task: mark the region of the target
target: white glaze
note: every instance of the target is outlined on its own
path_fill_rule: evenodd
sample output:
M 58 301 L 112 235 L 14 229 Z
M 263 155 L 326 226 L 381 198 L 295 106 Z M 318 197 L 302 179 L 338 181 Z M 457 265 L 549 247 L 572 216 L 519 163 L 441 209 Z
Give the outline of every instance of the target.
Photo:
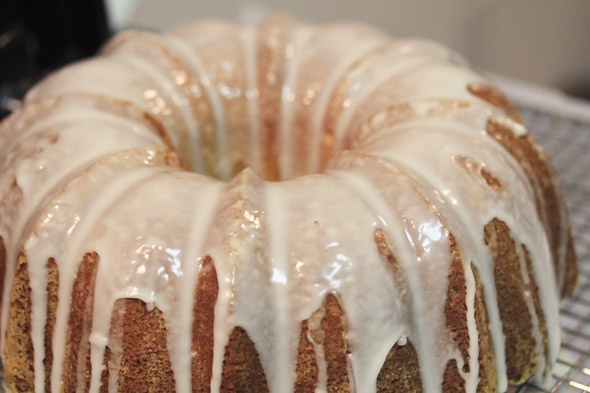
M 105 345 L 109 345 L 110 314 L 117 299 L 133 297 L 161 310 L 167 320 L 169 349 L 178 391 L 190 391 L 192 300 L 203 257 L 212 256 L 218 276 L 219 293 L 216 305 L 212 392 L 220 387 L 225 346 L 234 325 L 244 328 L 256 346 L 272 392 L 292 392 L 300 324 L 317 312 L 328 293 L 336 294 L 346 315 L 350 378 L 358 392 L 372 392 L 385 357 L 392 345 L 412 340 L 419 355 L 425 393 L 439 391 L 447 361 L 455 358 L 460 371 L 464 361 L 445 326 L 444 312 L 449 264 L 449 236 L 453 233 L 462 254 L 467 291 L 470 373 L 460 372 L 470 393 L 477 387 L 478 334 L 474 316 L 475 281 L 471 266 L 477 267 L 483 286 L 494 341 L 500 390 L 506 389 L 504 344 L 496 301 L 492 261 L 483 240 L 483 226 L 495 217 L 508 224 L 517 243 L 525 245 L 530 254 L 549 331 L 549 360 L 539 351 L 539 364 L 552 365 L 559 345 L 558 290 L 547 238 L 535 209 L 532 188 L 515 159 L 484 131 L 492 116 L 520 136 L 527 131 L 497 109 L 469 94 L 466 86 L 485 79 L 453 63 L 454 55 L 440 46 L 416 40 L 389 41 L 382 34 L 365 27 L 340 25 L 317 28 L 290 22 L 280 51 L 281 87 L 276 148 L 281 182 L 267 182 L 260 178 L 264 140 L 260 132 L 263 121 L 257 80 L 265 71 L 255 54 L 259 45 L 278 45 L 259 36 L 261 28 L 209 22 L 175 30 L 164 38 L 138 34 L 114 41 L 99 59 L 77 64 L 46 79 L 29 94 L 28 102 L 47 103 L 53 97 L 84 92 L 115 97 L 152 114 L 164 125 L 174 148 L 192 168 L 203 171 L 201 121 L 191 111 L 193 100 L 170 75 L 189 70 L 202 85 L 215 123 L 219 178 L 229 179 L 235 156 L 251 166 L 226 182 L 182 170 L 161 157 L 166 146 L 144 122 L 104 111 L 89 99 L 58 107 L 51 115 L 26 122 L 17 117 L 35 111 L 34 103 L 1 127 L 0 234 L 6 243 L 8 260 L 1 327 L 5 337 L 12 280 L 20 247 L 26 252 L 32 286 L 34 359 L 37 391 L 43 391 L 46 260 L 54 257 L 60 273 L 59 300 L 53 346 L 52 390 L 59 391 L 71 290 L 80 259 L 88 252 L 96 251 L 100 257 L 95 288 L 94 319 L 90 338 L 92 371 L 91 392 L 98 392 Z M 159 59 L 156 65 L 121 48 L 145 47 L 147 41 L 168 46 L 175 60 Z M 322 169 L 320 145 L 329 109 L 334 117 L 334 158 Z M 373 235 L 381 229 L 397 258 L 404 285 L 378 253 Z M 496 191 L 457 162 L 467 157 L 509 186 Z M 326 391 L 327 371 L 322 348 L 318 346 L 319 392 Z M 224 37 L 224 48 L 209 48 L 216 37 L 198 34 L 205 27 Z M 247 133 L 251 146 L 231 145 L 238 132 Z M 535 337 L 540 341 L 538 321 L 530 302 Z M 392 113 L 394 105 L 405 106 L 401 114 Z M 187 69 L 168 69 L 181 61 Z M 108 386 L 117 388 L 114 372 Z M 215 74 L 221 64 L 228 75 Z M 521 257 L 523 279 L 529 278 Z M 348 39 L 335 40 L 346 29 Z M 563 254 L 565 235 L 561 240 L 559 255 Z M 244 118 L 227 118 L 238 111 Z M 76 155 L 65 154 L 75 145 Z

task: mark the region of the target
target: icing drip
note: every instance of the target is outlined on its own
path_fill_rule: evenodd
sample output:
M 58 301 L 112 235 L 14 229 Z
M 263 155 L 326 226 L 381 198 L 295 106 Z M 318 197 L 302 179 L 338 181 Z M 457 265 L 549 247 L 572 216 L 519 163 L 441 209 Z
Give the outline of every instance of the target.
M 167 41 L 180 53 L 186 61 L 194 75 L 200 75 L 202 85 L 204 86 L 207 98 L 211 106 L 214 118 L 216 122 L 215 131 L 215 137 L 217 144 L 218 167 L 216 169 L 216 173 L 219 178 L 226 180 L 230 178 L 230 174 L 229 156 L 227 142 L 227 136 L 228 132 L 223 111 L 223 105 L 221 102 L 220 92 L 215 87 L 215 81 L 210 79 L 210 74 L 206 71 L 204 66 L 196 53 L 184 44 L 182 40 L 176 39 L 169 37 Z
M 256 33 L 255 29 L 251 27 L 244 30 L 244 50 L 246 54 L 246 90 L 245 94 L 247 99 L 248 111 L 248 118 L 250 126 L 250 139 L 252 143 L 250 147 L 251 153 L 250 163 L 255 173 L 261 173 L 262 163 L 260 127 L 260 114 L 258 108 L 258 97 L 260 93 L 256 82 L 257 76 L 256 72 L 257 68 L 257 62 L 255 54 L 256 42 Z
M 483 238 L 483 227 L 494 218 L 506 223 L 518 245 L 523 281 L 537 283 L 548 334 L 548 357 L 544 355 L 541 322 L 532 299 L 527 299 L 537 347 L 538 379 L 555 360 L 559 344 L 558 292 L 547 235 L 534 204 L 534 189 L 518 161 L 485 131 L 490 119 L 501 122 L 515 137 L 525 135 L 525 128 L 496 107 L 469 93 L 467 85 L 485 80 L 470 70 L 456 66 L 454 54 L 438 45 L 418 40 L 392 40 L 368 27 L 335 24 L 316 28 L 279 18 L 258 26 L 243 27 L 215 21 L 178 28 L 161 37 L 131 32 L 115 38 L 97 59 L 73 65 L 47 78 L 30 93 L 24 110 L 0 126 L 0 234 L 7 247 L 7 264 L 2 313 L 2 338 L 7 330 L 12 279 L 19 250 L 24 250 L 30 272 L 35 391 L 44 391 L 44 336 L 48 258 L 54 258 L 59 271 L 59 290 L 52 350 L 51 389 L 60 391 L 72 290 L 80 262 L 88 252 L 98 256 L 90 343 L 90 393 L 101 389 L 107 347 L 114 353 L 118 338 L 112 336 L 112 314 L 119 299 L 139 299 L 164 317 L 173 378 L 178 392 L 190 392 L 193 384 L 193 307 L 205 261 L 214 269 L 219 289 L 214 307 L 211 382 L 205 388 L 217 393 L 223 384 L 226 347 L 234 331 L 243 332 L 254 345 L 270 392 L 293 392 L 301 329 L 306 326 L 317 364 L 317 392 L 325 392 L 332 381 L 323 322 L 328 302 L 343 309 L 342 334 L 331 338 L 346 351 L 344 373 L 352 391 L 372 393 L 384 362 L 392 348 L 410 346 L 417 352 L 423 391 L 439 392 L 449 363 L 454 364 L 467 392 L 476 392 L 480 377 L 480 334 L 476 312 L 477 295 L 485 298 L 500 391 L 507 388 L 504 342 L 497 301 L 492 258 Z M 460 350 L 445 319 L 453 251 L 461 257 L 465 295 L 466 351 Z M 118 387 L 117 371 L 113 369 L 106 383 L 111 391 Z M 265 181 L 265 174 L 277 172 L 277 181 Z M 566 227 L 566 213 L 559 211 L 562 227 Z M 533 264 L 529 270 L 524 249 Z
M 301 54 L 300 52 L 305 48 L 311 34 L 311 28 L 295 29 L 291 38 L 286 44 L 284 50 L 284 58 L 285 68 L 280 100 L 281 103 L 278 128 L 279 140 L 278 146 L 279 164 L 279 173 L 281 179 L 287 179 L 292 177 L 294 164 L 293 161 L 296 157 L 293 153 L 295 144 L 293 140 L 294 135 L 293 128 L 296 94 L 297 78 L 299 74 Z

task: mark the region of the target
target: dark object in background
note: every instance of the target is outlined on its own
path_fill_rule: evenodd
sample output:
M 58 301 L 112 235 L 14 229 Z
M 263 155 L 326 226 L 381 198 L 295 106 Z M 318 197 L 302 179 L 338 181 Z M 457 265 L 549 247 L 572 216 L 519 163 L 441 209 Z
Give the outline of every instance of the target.
M 18 106 L 20 100 L 31 85 L 48 72 L 69 62 L 92 55 L 110 35 L 109 25 L 103 0 L 0 0 L 0 120 Z

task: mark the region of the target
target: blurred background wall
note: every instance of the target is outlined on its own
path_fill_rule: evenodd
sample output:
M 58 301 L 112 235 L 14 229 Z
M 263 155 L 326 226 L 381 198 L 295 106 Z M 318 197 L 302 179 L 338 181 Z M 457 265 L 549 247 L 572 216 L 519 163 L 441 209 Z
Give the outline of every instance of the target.
M 590 98 L 590 0 L 356 0 L 109 0 L 105 0 L 112 28 L 136 27 L 152 29 L 163 29 L 179 23 L 199 18 L 218 17 L 244 21 L 254 21 L 274 12 L 282 11 L 309 22 L 349 19 L 371 23 L 397 36 L 419 36 L 435 39 L 457 50 L 475 66 L 483 70 L 524 81 L 560 89 L 575 95 Z

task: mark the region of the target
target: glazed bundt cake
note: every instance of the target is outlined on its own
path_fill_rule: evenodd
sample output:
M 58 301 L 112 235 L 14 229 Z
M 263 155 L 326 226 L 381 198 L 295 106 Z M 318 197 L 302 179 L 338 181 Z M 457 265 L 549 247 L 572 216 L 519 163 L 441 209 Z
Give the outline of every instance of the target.
M 216 20 L 194 23 L 160 34 L 133 31 L 120 33 L 106 45 L 99 56 L 69 66 L 47 77 L 29 92 L 23 107 L 0 125 L 0 245 L 2 293 L 1 346 L 8 391 L 119 392 L 489 392 L 506 390 L 509 383 L 548 378 L 559 348 L 558 303 L 576 284 L 576 266 L 567 214 L 553 167 L 504 96 L 453 52 L 437 44 L 416 39 L 394 39 L 363 25 L 336 23 L 311 27 L 282 16 L 247 27 Z

